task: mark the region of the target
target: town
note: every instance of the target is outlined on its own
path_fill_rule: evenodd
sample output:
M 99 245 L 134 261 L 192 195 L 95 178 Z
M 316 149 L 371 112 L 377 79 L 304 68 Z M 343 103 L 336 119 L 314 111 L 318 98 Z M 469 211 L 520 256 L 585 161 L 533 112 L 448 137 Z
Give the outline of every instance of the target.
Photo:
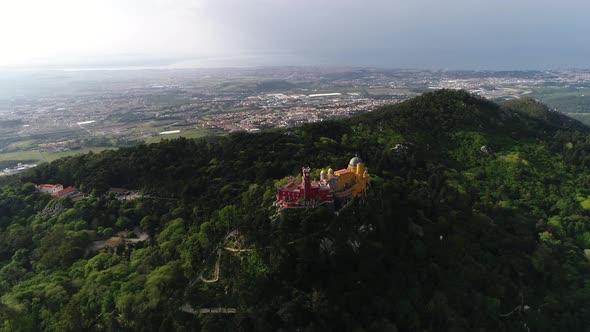
M 238 131 L 255 132 L 271 128 L 280 128 L 347 117 L 375 110 L 385 105 L 398 103 L 422 93 L 438 89 L 463 89 L 496 101 L 530 96 L 540 100 L 552 107 L 586 123 L 590 121 L 590 70 L 552 71 L 447 71 L 397 70 L 366 68 L 316 68 L 278 67 L 273 68 L 227 69 L 89 71 L 48 71 L 12 79 L 12 83 L 0 93 L 0 167 L 6 168 L 2 175 L 15 174 L 27 167 L 74 154 L 148 143 L 181 136 L 192 138 Z

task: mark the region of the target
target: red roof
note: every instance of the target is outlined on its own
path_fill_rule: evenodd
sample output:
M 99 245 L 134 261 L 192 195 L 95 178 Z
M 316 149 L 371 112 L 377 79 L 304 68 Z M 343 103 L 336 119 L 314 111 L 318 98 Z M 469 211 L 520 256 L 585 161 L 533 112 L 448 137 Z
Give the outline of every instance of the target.
M 77 189 L 74 187 L 68 187 L 56 193 L 55 194 L 56 197 L 62 197 L 68 194 L 77 192 Z
M 312 188 L 321 188 L 319 189 L 325 188 L 321 185 L 323 184 L 319 181 L 313 181 L 311 184 Z
M 54 189 L 54 188 L 62 186 L 61 184 L 54 184 L 56 185 L 48 184 L 42 184 L 37 187 L 41 190 L 44 189 L 49 190 Z
M 129 190 L 122 188 L 110 188 L 109 191 L 110 192 L 118 194 L 124 194 L 129 192 Z
M 292 187 L 299 185 L 293 181 L 291 182 L 289 182 L 285 187 L 284 185 L 283 189 L 289 189 L 294 188 Z

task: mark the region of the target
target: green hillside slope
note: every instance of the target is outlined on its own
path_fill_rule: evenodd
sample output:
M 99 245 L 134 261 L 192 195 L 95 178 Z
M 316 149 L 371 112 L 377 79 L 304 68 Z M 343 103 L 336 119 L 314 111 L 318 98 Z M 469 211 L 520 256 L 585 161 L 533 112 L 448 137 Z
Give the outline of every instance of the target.
M 6 179 L 0 193 L 0 329 L 8 331 L 121 331 L 188 330 L 227 331 L 544 331 L 583 330 L 589 325 L 590 277 L 590 130 L 578 122 L 550 112 L 529 100 L 499 105 L 461 91 L 440 90 L 359 117 L 255 134 L 240 133 L 197 140 L 178 139 L 155 144 L 66 158 L 41 166 L 19 178 Z M 321 167 L 343 168 L 355 153 L 363 158 L 372 177 L 369 194 L 336 214 L 325 209 L 289 211 L 280 215 L 272 206 L 278 182 L 309 164 L 317 177 Z M 73 184 L 89 196 L 80 201 L 56 200 L 35 192 L 31 182 Z M 109 252 L 96 253 L 91 248 L 119 232 L 135 230 L 141 237 L 126 244 L 111 239 Z M 140 191 L 144 195 L 134 200 L 119 200 L 112 194 L 105 194 L 109 187 L 123 187 Z

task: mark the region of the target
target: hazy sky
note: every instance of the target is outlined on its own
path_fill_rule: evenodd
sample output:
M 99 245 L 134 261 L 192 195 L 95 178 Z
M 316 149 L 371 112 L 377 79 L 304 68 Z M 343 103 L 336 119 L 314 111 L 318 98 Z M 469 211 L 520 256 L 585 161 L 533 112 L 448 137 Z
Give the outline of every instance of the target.
M 501 0 L 260 0 L 0 0 L 0 66 L 54 65 L 59 66 L 85 65 L 98 66 L 110 64 L 125 65 L 226 66 L 298 65 L 338 65 L 431 68 L 464 68 L 509 69 L 590 67 L 590 19 L 590 1 Z

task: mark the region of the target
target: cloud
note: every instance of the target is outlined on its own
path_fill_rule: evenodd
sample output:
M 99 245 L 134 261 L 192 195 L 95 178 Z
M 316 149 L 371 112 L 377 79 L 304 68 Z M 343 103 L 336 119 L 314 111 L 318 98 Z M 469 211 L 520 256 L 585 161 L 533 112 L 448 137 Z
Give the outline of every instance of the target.
M 54 61 L 102 56 L 107 57 L 136 54 L 138 59 L 165 58 L 231 59 L 231 65 L 240 65 L 240 57 L 245 63 L 370 65 L 397 66 L 459 66 L 463 63 L 473 66 L 522 66 L 533 63 L 528 57 L 537 57 L 539 66 L 569 65 L 572 60 L 578 65 L 590 65 L 578 55 L 587 52 L 586 40 L 590 27 L 585 15 L 590 9 L 590 2 L 578 1 L 519 0 L 515 1 L 451 0 L 447 1 L 421 0 L 408 1 L 404 0 L 189 0 L 20 0 L 0 2 L 0 40 L 5 51 L 0 56 L 0 64 L 42 58 Z M 540 51 L 553 56 L 540 56 Z

